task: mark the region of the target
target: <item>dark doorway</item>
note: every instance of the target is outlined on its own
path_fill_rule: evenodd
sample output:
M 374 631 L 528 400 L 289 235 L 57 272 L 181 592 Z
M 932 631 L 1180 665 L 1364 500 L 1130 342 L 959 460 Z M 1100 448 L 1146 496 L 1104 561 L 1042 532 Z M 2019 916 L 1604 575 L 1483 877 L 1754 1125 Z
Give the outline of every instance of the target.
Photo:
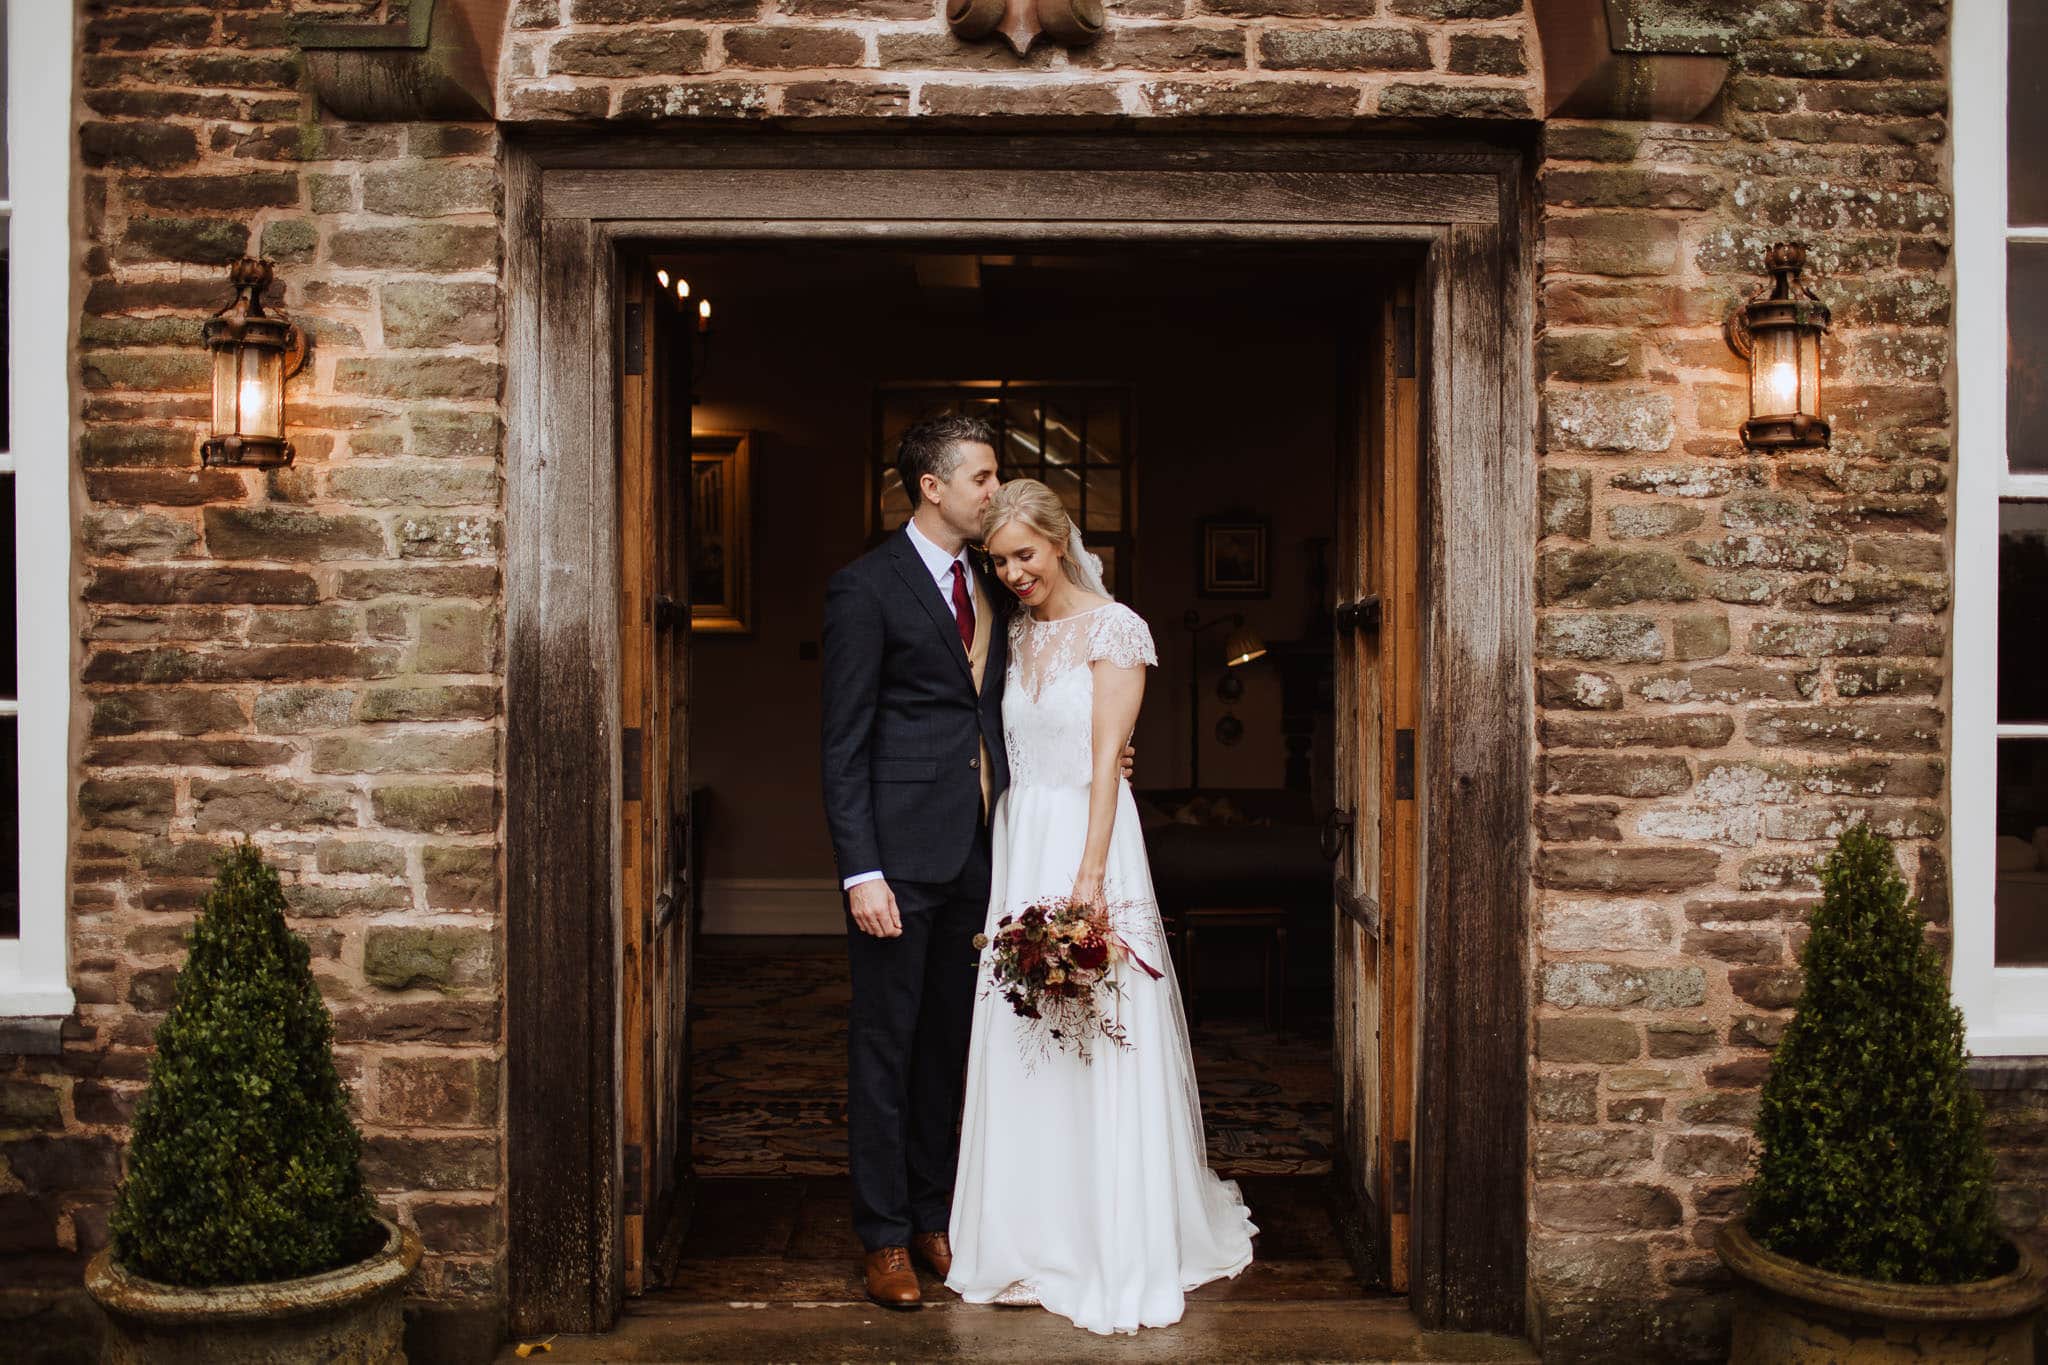
M 1040 477 L 1063 495 L 1120 596 L 1149 620 L 1160 653 L 1138 729 L 1137 795 L 1194 1034 L 1212 1166 L 1245 1184 L 1262 1229 L 1260 1270 L 1231 1294 L 1324 1276 L 1328 1293 L 1388 1285 L 1387 1248 L 1354 1237 L 1361 1281 L 1347 1264 L 1333 1229 L 1363 1225 L 1339 1175 L 1336 953 L 1332 882 L 1353 860 L 1328 837 L 1336 806 L 1335 557 L 1362 539 L 1339 525 L 1345 466 L 1373 441 L 1372 343 L 1391 285 L 1413 266 L 1347 251 L 1199 247 L 1013 252 L 791 247 L 655 253 L 639 266 L 690 334 L 694 479 L 689 528 L 691 758 L 700 939 L 691 972 L 688 1155 L 698 1211 L 678 1269 L 693 1284 L 759 1272 L 764 1285 L 846 1280 L 858 1247 L 844 1221 L 844 1032 L 848 990 L 841 904 L 819 802 L 817 633 L 828 574 L 900 524 L 909 510 L 889 462 L 901 427 L 934 409 L 973 409 L 998 425 L 1004 477 Z M 741 1254 L 729 1215 L 736 1206 L 759 1208 Z

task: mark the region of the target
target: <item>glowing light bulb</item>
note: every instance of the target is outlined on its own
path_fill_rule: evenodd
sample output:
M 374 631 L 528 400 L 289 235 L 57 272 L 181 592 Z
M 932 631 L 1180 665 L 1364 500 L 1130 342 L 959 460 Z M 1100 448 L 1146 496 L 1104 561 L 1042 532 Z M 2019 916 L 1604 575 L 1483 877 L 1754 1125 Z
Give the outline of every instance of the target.
M 1774 405 L 1770 410 L 1774 413 L 1790 413 L 1796 411 L 1799 386 L 1798 368 L 1795 363 L 1788 361 L 1779 361 L 1771 364 L 1766 377 L 1766 387 Z
M 676 281 L 676 291 L 678 299 L 686 299 L 690 296 L 691 290 L 689 283 L 686 279 L 678 277 Z
M 668 272 L 664 269 L 657 269 L 656 274 L 659 285 L 665 289 L 670 285 L 671 278 Z
M 239 408 L 242 428 L 247 431 L 266 407 L 264 389 L 261 381 L 248 377 L 240 383 Z

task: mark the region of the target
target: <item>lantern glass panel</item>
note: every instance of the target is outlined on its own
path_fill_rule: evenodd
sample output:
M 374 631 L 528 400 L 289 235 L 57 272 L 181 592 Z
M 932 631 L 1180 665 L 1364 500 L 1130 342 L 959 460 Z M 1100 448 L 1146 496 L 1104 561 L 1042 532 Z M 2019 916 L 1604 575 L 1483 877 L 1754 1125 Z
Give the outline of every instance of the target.
M 1813 417 L 1821 416 L 1820 383 L 1820 334 L 1816 331 L 1807 331 L 1798 336 L 1799 368 L 1799 411 Z
M 215 436 L 229 436 L 238 433 L 238 362 L 239 348 L 230 344 L 216 347 L 212 350 L 213 396 L 212 430 Z
M 240 351 L 238 413 L 242 435 L 277 439 L 283 436 L 283 355 L 280 350 L 265 346 L 244 346 Z
M 1751 362 L 1751 416 L 1756 417 L 1786 417 L 1798 412 L 1801 393 L 1801 359 L 1797 331 L 1786 327 L 1769 327 L 1754 332 Z

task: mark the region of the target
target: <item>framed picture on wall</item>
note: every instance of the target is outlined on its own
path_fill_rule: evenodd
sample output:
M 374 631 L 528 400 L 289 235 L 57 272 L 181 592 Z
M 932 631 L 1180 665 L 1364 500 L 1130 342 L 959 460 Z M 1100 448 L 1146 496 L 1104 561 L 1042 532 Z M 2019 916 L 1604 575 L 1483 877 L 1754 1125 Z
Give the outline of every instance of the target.
M 1198 592 L 1201 597 L 1270 597 L 1269 548 L 1269 522 L 1266 518 L 1237 515 L 1203 518 L 1199 524 L 1198 559 Z
M 692 631 L 700 633 L 750 634 L 752 609 L 750 432 L 709 432 L 692 434 L 691 532 L 688 547 L 688 573 Z

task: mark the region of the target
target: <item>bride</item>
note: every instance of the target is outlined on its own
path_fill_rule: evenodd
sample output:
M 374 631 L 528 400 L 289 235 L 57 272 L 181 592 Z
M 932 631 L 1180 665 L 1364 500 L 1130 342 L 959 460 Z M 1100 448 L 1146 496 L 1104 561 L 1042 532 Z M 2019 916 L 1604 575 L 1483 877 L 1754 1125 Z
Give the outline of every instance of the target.
M 953 1258 L 946 1284 L 970 1303 L 1040 1304 L 1098 1334 L 1169 1325 L 1182 1317 L 1185 1291 L 1243 1270 L 1252 1258 L 1253 1226 L 1236 1185 L 1210 1172 L 1187 1029 L 1167 956 L 1135 803 L 1118 770 L 1121 750 L 1136 721 L 1154 645 L 1141 617 L 1106 594 L 1096 561 L 1050 488 L 1029 479 L 1003 484 L 986 506 L 982 531 L 997 574 L 1021 604 L 1011 617 L 1003 716 L 1012 781 L 993 811 L 989 926 L 1033 903 L 1064 896 L 1114 909 L 1123 939 L 1163 976 L 1122 969 L 1117 1013 L 1129 1047 L 1092 1039 L 1088 1056 L 1044 1048 L 989 981 L 985 955 L 973 1027 L 961 1150 L 949 1231 Z

